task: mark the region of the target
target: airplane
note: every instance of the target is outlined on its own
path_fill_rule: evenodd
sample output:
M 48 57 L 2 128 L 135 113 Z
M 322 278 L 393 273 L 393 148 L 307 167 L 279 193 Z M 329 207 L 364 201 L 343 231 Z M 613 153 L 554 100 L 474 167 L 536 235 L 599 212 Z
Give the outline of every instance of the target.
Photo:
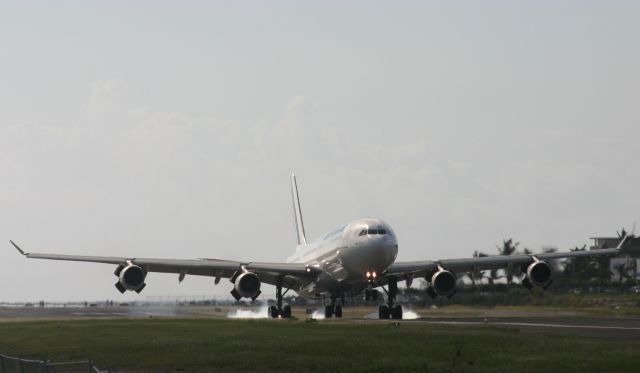
M 600 255 L 616 255 L 629 235 L 625 234 L 616 248 L 606 248 L 588 251 L 580 251 L 481 257 L 454 259 L 396 262 L 398 243 L 397 237 L 390 225 L 378 218 L 364 218 L 353 221 L 312 242 L 307 242 L 296 179 L 292 173 L 291 186 L 295 222 L 296 242 L 295 252 L 284 262 L 257 262 L 209 259 L 170 259 L 49 254 L 24 252 L 15 242 L 9 241 L 25 257 L 30 258 L 116 264 L 114 273 L 118 278 L 115 287 L 122 293 L 129 291 L 141 292 L 146 285 L 146 279 L 149 272 L 178 273 L 180 282 L 188 275 L 211 276 L 217 285 L 221 278 L 228 278 L 233 285 L 231 294 L 237 301 L 244 297 L 255 301 L 261 293 L 262 282 L 276 287 L 276 304 L 269 307 L 267 316 L 273 318 L 291 318 L 291 305 L 283 305 L 283 296 L 291 289 L 302 297 L 329 300 L 325 307 L 325 317 L 341 318 L 346 297 L 364 295 L 366 300 L 377 301 L 378 293 L 377 288 L 381 288 L 387 296 L 386 301 L 378 306 L 379 319 L 402 319 L 403 313 L 402 306 L 395 303 L 399 281 L 405 281 L 408 287 L 414 278 L 423 278 L 428 282 L 427 293 L 433 298 L 439 296 L 452 297 L 456 291 L 458 275 L 474 271 L 503 268 L 509 265 L 520 266 L 524 274 L 523 285 L 529 289 L 536 287 L 547 289 L 552 283 L 553 272 L 549 260 Z

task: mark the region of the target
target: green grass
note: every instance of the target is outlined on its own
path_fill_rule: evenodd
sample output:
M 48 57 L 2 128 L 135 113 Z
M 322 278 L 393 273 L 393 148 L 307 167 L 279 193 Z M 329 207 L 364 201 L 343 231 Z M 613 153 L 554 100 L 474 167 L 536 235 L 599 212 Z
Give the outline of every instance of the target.
M 188 371 L 345 371 L 505 372 L 543 372 L 556 371 L 569 372 L 600 371 L 609 372 L 636 371 L 640 365 L 640 340 L 628 341 L 540 332 L 520 333 L 517 329 L 484 327 L 435 326 L 413 323 L 371 322 L 314 322 L 279 320 L 141 319 L 104 320 L 18 322 L 0 323 L 0 351 L 10 355 L 58 361 L 93 359 L 99 367 L 150 371 L 182 369 Z

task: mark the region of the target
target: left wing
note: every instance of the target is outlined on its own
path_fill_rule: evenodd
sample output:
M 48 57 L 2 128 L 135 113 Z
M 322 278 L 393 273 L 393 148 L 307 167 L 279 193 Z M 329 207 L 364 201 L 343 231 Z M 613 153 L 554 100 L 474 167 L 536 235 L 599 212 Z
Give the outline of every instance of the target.
M 464 273 L 476 270 L 486 270 L 503 268 L 510 264 L 520 265 L 530 263 L 536 258 L 540 260 L 553 260 L 566 258 L 596 256 L 599 255 L 614 255 L 618 253 L 618 249 L 595 249 L 597 250 L 584 251 L 562 252 L 538 254 L 501 255 L 482 257 L 428 261 L 397 262 L 391 265 L 384 274 L 389 275 L 396 275 L 415 274 L 425 271 L 432 271 L 436 270 L 440 267 L 447 269 L 455 273 Z
M 619 244 L 615 249 L 599 249 L 587 251 L 575 251 L 555 253 L 527 254 L 482 257 L 428 261 L 398 262 L 391 265 L 383 274 L 382 282 L 394 282 L 404 277 L 408 285 L 415 276 L 423 277 L 428 281 L 427 293 L 432 297 L 439 295 L 450 297 L 456 292 L 457 274 L 476 271 L 503 268 L 509 265 L 519 265 L 525 276 L 522 282 L 524 286 L 530 289 L 535 286 L 545 289 L 552 283 L 553 269 L 547 261 L 557 259 L 617 254 L 629 235 L 625 235 Z
M 132 267 L 139 267 L 144 274 L 143 279 L 147 272 L 175 273 L 180 275 L 180 281 L 187 275 L 210 276 L 216 278 L 216 283 L 221 278 L 228 278 L 234 280 L 241 275 L 248 272 L 257 274 L 260 282 L 275 285 L 279 283 L 290 286 L 298 279 L 314 279 L 320 271 L 318 268 L 299 263 L 279 263 L 247 262 L 213 259 L 171 259 L 97 256 L 69 255 L 40 253 L 27 253 L 12 241 L 9 242 L 23 255 L 28 258 L 99 263 L 117 265 L 116 275 L 120 276 L 123 270 Z M 131 287 L 127 287 L 125 283 L 124 289 L 139 291 Z M 122 292 L 121 287 L 117 286 Z
M 430 272 L 443 268 L 455 273 L 461 273 L 470 272 L 476 270 L 486 270 L 502 268 L 510 264 L 522 265 L 530 263 L 534 261 L 543 261 L 579 257 L 586 257 L 604 255 L 613 255 L 617 254 L 629 235 L 625 235 L 616 248 L 608 249 L 597 249 L 586 251 L 576 251 L 533 254 L 503 255 L 457 259 L 449 259 L 430 261 L 397 262 L 391 265 L 384 274 L 392 276 L 417 274 L 421 272 Z

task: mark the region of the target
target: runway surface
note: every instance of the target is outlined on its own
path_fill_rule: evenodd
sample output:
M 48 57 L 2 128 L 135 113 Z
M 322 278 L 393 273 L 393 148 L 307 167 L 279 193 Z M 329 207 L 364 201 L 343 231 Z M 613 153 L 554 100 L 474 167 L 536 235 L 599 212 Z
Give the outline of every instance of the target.
M 524 317 L 472 318 L 423 318 L 413 321 L 406 321 L 437 325 L 451 325 L 460 326 L 514 328 L 524 332 L 533 332 L 571 334 L 620 339 L 640 339 L 640 318 L 630 317 L 590 317 L 586 316 L 574 317 Z
M 619 339 L 640 339 L 640 316 L 629 316 L 613 315 L 601 316 L 561 309 L 515 309 L 511 310 L 495 309 L 450 309 L 443 308 L 436 311 L 426 309 L 414 310 L 419 317 L 413 320 L 401 320 L 408 325 L 417 324 L 459 327 L 486 327 L 516 329 L 524 333 L 555 333 Z M 225 318 L 238 309 L 237 307 L 197 306 L 115 306 L 113 307 L 0 307 L 0 322 L 12 322 L 42 320 L 71 319 L 121 318 Z M 344 319 L 326 319 L 319 322 L 336 323 L 342 322 L 357 323 L 382 322 L 399 322 L 395 320 L 376 320 L 371 308 L 362 308 L 346 310 Z M 255 318 L 266 317 L 266 311 L 256 307 L 247 309 Z M 303 319 L 311 317 L 307 309 L 294 309 L 294 316 Z

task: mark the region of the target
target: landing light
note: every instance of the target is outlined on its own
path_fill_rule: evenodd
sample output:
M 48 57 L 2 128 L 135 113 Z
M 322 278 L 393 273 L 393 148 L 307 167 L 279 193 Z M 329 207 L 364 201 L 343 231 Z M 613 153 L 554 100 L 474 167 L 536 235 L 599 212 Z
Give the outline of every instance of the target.
M 367 271 L 365 274 L 366 279 L 369 283 L 373 283 L 377 277 L 377 273 L 374 271 Z

